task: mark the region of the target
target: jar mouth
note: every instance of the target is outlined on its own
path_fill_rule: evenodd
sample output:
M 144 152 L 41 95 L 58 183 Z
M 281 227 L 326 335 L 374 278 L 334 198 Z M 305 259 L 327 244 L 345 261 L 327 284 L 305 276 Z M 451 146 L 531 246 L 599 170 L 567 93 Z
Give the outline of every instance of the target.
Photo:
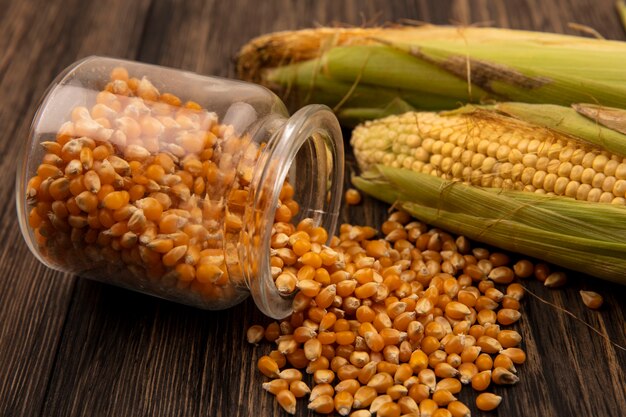
M 292 296 L 284 296 L 279 293 L 272 278 L 270 260 L 270 240 L 280 192 L 285 181 L 289 180 L 295 190 L 294 198 L 300 206 L 300 211 L 293 221 L 296 222 L 304 218 L 312 218 L 316 224 L 325 228 L 329 234 L 329 239 L 334 234 L 338 221 L 344 175 L 344 152 L 342 136 L 338 121 L 330 109 L 323 105 L 308 105 L 296 112 L 269 140 L 259 162 L 265 168 L 256 173 L 251 184 L 251 204 L 246 223 L 246 235 L 252 237 L 249 244 L 240 245 L 248 285 L 255 303 L 264 314 L 276 319 L 284 318 L 292 313 Z

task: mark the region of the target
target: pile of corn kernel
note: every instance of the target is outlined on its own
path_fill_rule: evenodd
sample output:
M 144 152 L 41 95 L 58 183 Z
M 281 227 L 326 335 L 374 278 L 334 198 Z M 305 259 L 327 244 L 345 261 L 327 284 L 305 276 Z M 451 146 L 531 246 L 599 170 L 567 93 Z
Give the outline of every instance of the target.
M 41 142 L 44 153 L 34 175 L 27 184 L 27 200 L 30 205 L 29 222 L 41 254 L 51 263 L 78 273 L 90 272 L 92 277 L 204 307 L 219 308 L 221 302 L 242 296 L 238 286 L 244 287 L 241 265 L 237 249 L 244 226 L 244 213 L 254 166 L 262 147 L 245 135 L 238 136 L 231 125 L 219 124 L 217 115 L 194 102 L 183 102 L 174 94 L 162 93 L 146 78 L 131 78 L 125 68 L 114 68 L 110 81 L 102 91 L 92 93 L 96 100 L 91 107 L 75 107 L 55 135 Z M 300 210 L 293 198 L 293 188 L 285 183 L 280 196 L 280 206 L 276 212 L 276 220 L 288 221 Z
M 258 360 L 258 369 L 271 380 L 262 387 L 272 393 L 285 411 L 294 415 L 298 398 L 308 396 L 308 408 L 319 413 L 358 417 L 397 417 L 401 416 L 467 417 L 471 410 L 455 397 L 465 384 L 480 392 L 476 399 L 476 408 L 487 411 L 495 409 L 503 398 L 487 391 L 492 384 L 509 385 L 517 383 L 516 367 L 526 360 L 525 352 L 519 347 L 522 338 L 518 332 L 507 328 L 521 318 L 519 310 L 524 288 L 514 279 L 535 276 L 541 280 L 564 280 L 562 272 L 551 273 L 545 264 L 534 265 L 526 259 L 512 264 L 507 254 L 472 247 L 465 237 L 455 238 L 439 229 L 431 229 L 402 212 L 393 212 L 382 226 L 383 239 L 377 238 L 377 230 L 367 226 L 343 225 L 328 246 L 322 245 L 328 234 L 307 219 L 298 224 L 276 223 L 271 258 L 278 290 L 284 294 L 295 293 L 292 316 L 266 326 L 254 325 L 247 330 L 249 343 L 274 342 L 277 348 Z M 303 381 L 304 373 L 312 375 L 313 387 Z

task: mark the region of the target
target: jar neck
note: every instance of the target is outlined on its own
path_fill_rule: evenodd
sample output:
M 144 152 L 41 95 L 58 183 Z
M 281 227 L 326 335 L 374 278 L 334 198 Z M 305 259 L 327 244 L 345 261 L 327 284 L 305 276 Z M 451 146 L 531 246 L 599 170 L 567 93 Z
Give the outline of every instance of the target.
M 293 296 L 285 297 L 279 293 L 272 278 L 270 260 L 270 240 L 280 193 L 286 180 L 296 189 L 294 198 L 301 208 L 292 221 L 296 223 L 303 218 L 312 218 L 316 224 L 325 228 L 332 237 L 337 225 L 343 184 L 344 166 L 343 140 L 337 119 L 328 107 L 321 105 L 308 105 L 296 112 L 293 116 L 278 123 L 278 127 L 269 139 L 257 162 L 251 183 L 243 230 L 238 249 L 242 263 L 241 267 L 245 281 L 258 308 L 265 314 L 274 318 L 283 318 L 291 313 Z

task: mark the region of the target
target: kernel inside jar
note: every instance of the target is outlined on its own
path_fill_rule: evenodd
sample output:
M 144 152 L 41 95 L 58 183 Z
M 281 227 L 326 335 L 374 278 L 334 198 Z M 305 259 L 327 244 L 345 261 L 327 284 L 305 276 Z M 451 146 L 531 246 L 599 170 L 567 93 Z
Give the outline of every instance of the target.
M 125 68 L 114 68 L 110 80 L 99 92 L 90 92 L 87 105 L 73 107 L 57 132 L 41 139 L 43 154 L 27 186 L 27 199 L 30 209 L 28 221 L 41 254 L 48 263 L 104 281 L 206 308 L 223 308 L 246 296 L 245 286 L 238 245 L 250 239 L 246 236 L 244 216 L 254 168 L 264 145 L 254 141 L 246 134 L 238 134 L 234 126 L 222 123 L 215 112 L 169 93 L 161 93 L 148 78 L 133 78 Z M 300 210 L 293 198 L 293 187 L 287 183 L 283 187 L 276 213 L 276 221 L 287 222 Z

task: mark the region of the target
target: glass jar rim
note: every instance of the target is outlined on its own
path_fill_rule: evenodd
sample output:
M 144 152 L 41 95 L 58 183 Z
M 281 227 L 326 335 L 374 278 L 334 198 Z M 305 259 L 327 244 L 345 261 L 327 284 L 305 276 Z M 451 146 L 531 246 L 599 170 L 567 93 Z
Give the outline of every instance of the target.
M 324 171 L 324 168 L 330 168 L 332 181 L 328 190 L 327 208 L 323 211 L 319 210 L 317 222 L 328 231 L 330 240 L 337 226 L 344 176 L 344 149 L 340 126 L 331 109 L 324 105 L 312 104 L 300 109 L 289 118 L 284 127 L 271 138 L 268 144 L 265 157 L 267 161 L 278 161 L 277 172 L 272 175 L 262 173 L 252 182 L 257 191 L 261 185 L 266 185 L 267 181 L 271 181 L 270 211 L 266 213 L 268 219 L 273 219 L 278 203 L 280 190 L 288 175 L 289 170 L 296 156 L 306 143 L 312 140 L 324 141 L 329 158 L 313 166 L 314 170 Z M 284 296 L 279 293 L 271 273 L 270 256 L 271 246 L 270 241 L 273 221 L 265 222 L 264 230 L 257 231 L 264 239 L 257 248 L 262 253 L 257 259 L 257 276 L 252 276 L 250 272 L 247 280 L 249 288 L 256 305 L 264 314 L 277 319 L 284 318 L 293 312 L 292 303 L 294 295 Z M 255 199 L 250 210 L 255 213 L 259 208 L 260 200 L 259 193 L 255 193 Z M 247 256 L 254 258 L 255 254 L 248 252 Z M 322 172 L 312 172 L 315 177 Z

